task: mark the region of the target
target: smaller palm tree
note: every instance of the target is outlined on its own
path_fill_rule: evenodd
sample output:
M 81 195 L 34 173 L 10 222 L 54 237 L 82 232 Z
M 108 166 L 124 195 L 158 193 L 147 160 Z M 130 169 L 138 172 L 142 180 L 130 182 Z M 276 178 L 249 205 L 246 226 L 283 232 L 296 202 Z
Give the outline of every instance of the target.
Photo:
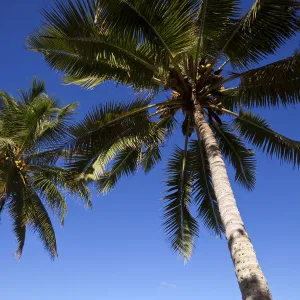
M 63 224 L 67 208 L 66 201 L 62 191 L 67 191 L 84 199 L 87 206 L 91 205 L 89 198 L 89 190 L 84 182 L 75 178 L 73 173 L 56 165 L 64 153 L 63 146 L 67 137 L 66 134 L 70 118 L 74 113 L 77 104 L 73 103 L 63 107 L 54 99 L 45 94 L 44 82 L 34 79 L 31 87 L 28 92 L 21 90 L 19 101 L 1 90 L 0 100 L 0 213 L 6 208 L 13 221 L 14 232 L 18 242 L 17 256 L 21 257 L 28 225 L 37 233 L 52 258 L 57 257 L 57 250 L 55 233 L 45 205 L 60 219 L 61 224 Z

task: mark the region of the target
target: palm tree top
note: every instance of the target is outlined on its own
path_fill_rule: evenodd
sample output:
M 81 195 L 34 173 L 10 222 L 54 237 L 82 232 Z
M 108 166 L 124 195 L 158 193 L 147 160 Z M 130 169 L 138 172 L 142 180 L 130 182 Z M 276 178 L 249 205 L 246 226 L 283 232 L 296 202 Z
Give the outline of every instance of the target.
M 11 218 L 18 244 L 17 256 L 21 257 L 24 246 L 27 228 L 31 227 L 38 235 L 52 258 L 57 257 L 57 250 L 55 234 L 51 220 L 46 209 L 46 206 L 53 212 L 54 216 L 58 217 L 63 225 L 67 209 L 66 200 L 64 194 L 67 192 L 84 199 L 87 205 L 90 205 L 89 190 L 84 182 L 76 179 L 72 173 L 58 165 L 59 160 L 65 156 L 63 147 L 67 140 L 67 130 L 78 103 L 73 103 L 63 107 L 57 101 L 46 94 L 44 81 L 34 79 L 31 86 L 27 91 L 21 89 L 19 99 L 15 99 L 5 92 L 0 90 L 0 213 L 6 208 Z
M 162 103 L 150 104 L 151 100 L 134 102 L 127 104 L 106 104 L 93 111 L 79 124 L 72 129 L 74 141 L 70 147 L 77 153 L 71 166 L 78 171 L 96 176 L 101 191 L 106 191 L 113 187 L 121 176 L 132 174 L 141 166 L 147 173 L 161 158 L 159 148 L 172 133 L 177 113 L 182 112 L 184 117 L 181 127 L 185 137 L 184 149 L 176 148 L 167 166 L 168 175 L 165 213 L 166 229 L 174 248 L 189 258 L 192 247 L 192 237 L 196 235 L 198 226 L 189 209 L 191 201 L 196 203 L 200 217 L 209 228 L 213 228 L 218 233 L 222 231 L 202 139 L 188 141 L 195 128 L 193 113 L 198 104 L 214 133 L 222 153 L 235 169 L 236 181 L 251 190 L 255 183 L 255 169 L 254 152 L 246 147 L 247 142 L 270 155 L 300 166 L 300 144 L 275 132 L 265 120 L 248 110 L 255 107 L 285 106 L 298 103 L 300 99 L 300 56 L 297 52 L 291 56 L 268 65 L 259 65 L 262 59 L 273 54 L 300 30 L 299 2 L 295 0 L 256 0 L 248 12 L 242 14 L 242 2 L 229 0 L 126 0 L 78 1 L 57 1 L 52 10 L 44 11 L 45 21 L 43 26 L 27 38 L 27 47 L 42 54 L 51 68 L 63 72 L 65 82 L 91 88 L 110 80 L 132 87 L 139 91 L 149 91 L 154 94 L 166 90 L 171 92 L 169 98 Z M 201 157 L 200 163 L 195 161 L 195 157 Z M 229 123 L 225 115 L 233 118 Z M 156 113 L 148 111 L 156 107 Z

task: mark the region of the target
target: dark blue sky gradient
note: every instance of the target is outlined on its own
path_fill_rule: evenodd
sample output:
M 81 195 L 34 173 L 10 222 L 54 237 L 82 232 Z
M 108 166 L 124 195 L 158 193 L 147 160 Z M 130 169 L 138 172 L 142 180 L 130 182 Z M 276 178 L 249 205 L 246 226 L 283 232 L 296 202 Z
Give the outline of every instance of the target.
M 2 217 L 0 229 L 1 249 L 0 294 L 2 300 L 66 300 L 96 299 L 115 300 L 179 300 L 220 299 L 237 300 L 241 299 L 225 240 L 216 239 L 202 228 L 195 253 L 191 261 L 184 266 L 183 261 L 175 256 L 165 239 L 161 224 L 161 212 L 165 159 L 148 177 L 139 172 L 135 177 L 122 180 L 115 191 L 104 197 L 94 194 L 93 198 L 94 208 L 92 212 L 85 210 L 78 200 L 69 199 L 69 209 L 64 228 L 60 228 L 58 220 L 54 221 L 57 234 L 59 257 L 54 262 L 49 259 L 38 239 L 32 233 L 28 234 L 22 259 L 18 262 L 13 256 L 16 245 L 10 221 L 5 213 Z M 257 183 L 254 193 L 247 192 L 233 183 L 233 187 L 241 213 L 258 255 L 259 260 L 268 280 L 275 300 L 299 300 L 300 264 L 299 218 L 300 204 L 300 173 L 291 166 L 269 159 L 258 152 Z M 133 95 L 130 90 L 109 84 L 105 84 L 92 91 L 87 91 L 75 86 L 62 86 L 61 75 L 49 69 L 39 54 L 24 49 L 24 38 L 38 27 L 42 19 L 40 10 L 53 2 L 48 0 L 8 1 L 2 0 L 0 4 L 0 27 L 1 37 L 0 60 L 0 88 L 16 95 L 16 88 L 27 88 L 34 75 L 45 79 L 48 93 L 61 99 L 64 104 L 76 101 L 81 102 L 77 118 L 81 119 L 90 108 L 107 100 L 125 100 L 132 99 Z M 285 109 L 257 110 L 262 116 L 266 117 L 276 130 L 292 138 L 300 140 L 299 123 L 299 107 Z M 279 51 L 277 56 L 264 61 L 266 63 L 289 56 L 299 44 L 299 35 Z M 170 153 L 175 143 L 183 144 L 182 135 L 178 134 L 172 139 L 164 150 L 165 154 Z M 246 0 L 243 7 L 249 6 L 250 1 Z M 233 179 L 231 168 L 229 169 L 230 178 Z

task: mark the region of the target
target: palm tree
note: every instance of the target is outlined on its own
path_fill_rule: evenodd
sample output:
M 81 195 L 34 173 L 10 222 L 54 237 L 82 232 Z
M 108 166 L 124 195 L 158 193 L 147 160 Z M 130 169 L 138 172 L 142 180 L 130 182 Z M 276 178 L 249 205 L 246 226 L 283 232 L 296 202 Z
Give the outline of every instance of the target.
M 260 268 L 251 242 L 239 213 L 229 181 L 223 156 L 233 165 L 236 171 L 236 180 L 249 189 L 253 189 L 255 171 L 252 151 L 246 148 L 242 139 L 271 156 L 298 165 L 300 161 L 300 144 L 275 132 L 264 119 L 247 110 L 255 107 L 268 108 L 274 106 L 285 106 L 300 102 L 300 55 L 296 53 L 287 58 L 265 66 L 258 65 L 262 58 L 274 53 L 299 30 L 299 3 L 295 0 L 256 0 L 247 14 L 241 15 L 241 2 L 237 0 L 124 0 L 78 1 L 57 1 L 54 9 L 44 11 L 45 24 L 27 39 L 27 47 L 42 54 L 47 63 L 54 69 L 65 73 L 65 83 L 75 83 L 87 88 L 92 88 L 105 81 L 113 81 L 153 95 L 165 90 L 174 92 L 166 102 L 154 104 L 141 100 L 128 104 L 108 104 L 90 113 L 84 121 L 73 128 L 73 142 L 70 147 L 77 151 L 71 165 L 89 179 L 97 179 L 100 189 L 105 191 L 114 185 L 121 175 L 132 174 L 140 164 L 147 172 L 160 158 L 159 148 L 170 134 L 176 113 L 181 111 L 185 117 L 182 127 L 185 136 L 184 149 L 177 148 L 168 163 L 168 188 L 165 225 L 173 247 L 188 257 L 192 250 L 192 241 L 197 232 L 197 223 L 188 210 L 194 199 L 198 208 L 199 214 L 207 225 L 220 232 L 223 226 L 243 299 L 272 299 L 264 274 Z M 195 130 L 197 138 L 189 143 L 189 137 Z M 112 168 L 105 172 L 107 166 Z
M 1 90 L 0 94 L 0 213 L 6 208 L 13 222 L 14 231 L 18 243 L 17 256 L 21 257 L 25 241 L 27 227 L 30 226 L 37 234 L 52 258 L 57 257 L 57 250 L 55 234 L 51 220 L 46 209 L 45 204 L 60 220 L 63 225 L 67 207 L 66 201 L 62 192 L 67 191 L 84 199 L 87 205 L 90 206 L 89 193 L 86 183 L 77 179 L 72 173 L 56 164 L 63 155 L 63 146 L 66 141 L 66 134 L 70 117 L 74 114 L 77 104 L 73 103 L 63 107 L 54 99 L 46 95 L 43 81 L 34 79 L 31 88 L 27 91 L 21 90 L 19 101 Z

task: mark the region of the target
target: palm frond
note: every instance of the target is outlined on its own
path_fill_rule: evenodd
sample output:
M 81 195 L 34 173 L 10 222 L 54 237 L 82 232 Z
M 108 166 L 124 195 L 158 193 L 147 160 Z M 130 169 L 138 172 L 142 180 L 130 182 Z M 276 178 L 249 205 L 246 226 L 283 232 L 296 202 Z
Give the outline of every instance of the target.
M 161 161 L 161 153 L 160 149 L 167 140 L 173 133 L 176 124 L 176 120 L 173 116 L 169 116 L 162 119 L 157 122 L 153 122 L 153 125 L 151 129 L 152 133 L 150 135 L 153 137 L 148 140 L 150 141 L 145 143 L 146 148 L 143 150 L 141 160 L 141 165 L 143 169 L 146 174 L 150 172 L 157 163 Z
M 153 133 L 153 125 L 149 118 L 147 110 L 148 110 L 150 99 L 139 98 L 129 103 L 121 103 L 109 102 L 94 109 L 87 115 L 83 121 L 71 127 L 70 130 L 72 137 L 68 145 L 71 154 L 71 161 L 69 166 L 79 173 L 86 172 L 91 167 L 94 173 L 103 173 L 109 161 L 120 151 L 127 147 L 134 147 L 135 144 L 140 144 L 142 139 L 146 143 L 151 143 L 158 132 Z
M 297 0 L 256 0 L 254 4 L 247 14 L 242 19 L 231 26 L 231 28 L 223 38 L 223 44 L 226 40 L 228 44 L 225 51 L 226 55 L 230 58 L 230 62 L 237 67 L 246 67 L 253 63 L 257 63 L 263 58 L 270 54 L 274 54 L 276 50 L 295 34 L 300 28 L 298 13 L 299 11 L 299 4 Z
M 60 219 L 62 226 L 64 223 L 64 218 L 66 214 L 67 210 L 67 206 L 66 201 L 61 192 L 58 190 L 57 185 L 53 184 L 50 179 L 46 177 L 42 174 L 40 175 L 36 175 L 31 177 L 30 180 L 30 184 L 33 189 L 38 192 L 45 201 L 48 206 L 53 212 L 55 216 L 57 215 Z
M 206 228 L 207 228 L 213 232 L 217 235 L 221 236 L 224 231 L 224 228 L 221 219 L 218 207 L 214 190 L 212 183 L 210 170 L 203 143 L 201 140 L 194 140 L 190 142 L 189 149 L 191 157 L 191 162 L 190 166 L 192 174 L 193 182 L 193 195 L 198 211 L 198 215 L 201 219 Z
M 282 161 L 286 162 L 291 163 L 296 166 L 300 166 L 300 142 L 290 139 L 272 130 L 270 126 L 265 119 L 262 118 L 249 112 L 245 112 L 241 111 L 240 116 L 236 118 L 233 122 L 236 129 L 248 142 L 253 144 L 257 148 L 268 154 L 271 157 L 275 156 Z
M 27 90 L 25 90 L 21 89 L 20 92 L 22 101 L 27 104 L 34 100 L 37 97 L 46 92 L 45 87 L 45 82 L 42 80 L 40 80 L 35 77 L 34 78 L 29 89 Z
M 192 216 L 189 208 L 192 201 L 191 197 L 192 189 L 192 175 L 190 171 L 190 155 L 187 149 L 183 150 L 177 147 L 176 147 L 174 152 L 168 161 L 167 170 L 167 178 L 166 183 L 167 189 L 166 191 L 167 195 L 163 198 L 166 202 L 164 209 L 164 225 L 166 233 L 173 249 L 184 257 L 185 261 L 191 257 L 194 247 L 194 239 L 198 234 L 198 224 L 195 218 Z
M 199 15 L 197 23 L 199 27 L 199 42 L 203 45 L 199 46 L 199 50 L 203 56 L 207 51 L 206 47 L 209 46 L 210 42 L 214 40 L 219 38 L 222 33 L 227 27 L 229 25 L 238 17 L 241 9 L 241 5 L 240 1 L 228 0 L 205 0 L 201 2 L 200 7 Z M 198 63 L 198 60 L 195 61 Z
M 300 54 L 295 54 L 295 55 L 268 65 L 239 74 L 241 81 L 239 88 L 239 97 L 243 105 L 249 107 L 266 107 L 283 105 L 284 106 L 299 103 L 300 99 Z
M 74 37 L 72 36 L 67 36 L 56 30 L 43 29 L 37 32 L 27 40 L 28 47 L 40 52 L 43 54 L 46 61 L 50 67 L 65 73 L 65 80 L 67 84 L 74 83 L 90 88 L 107 80 L 113 80 L 119 83 L 130 85 L 137 89 L 157 89 L 157 85 L 153 80 L 156 69 L 153 65 L 153 59 L 146 57 L 150 51 L 129 42 L 121 37 L 119 38 L 115 35 L 101 35 L 93 23 L 87 30 L 87 35 L 83 37 L 79 35 Z
M 113 189 L 119 180 L 123 176 L 128 176 L 133 175 L 136 171 L 140 163 L 141 157 L 141 148 L 136 147 L 132 148 L 126 148 L 118 153 L 114 159 L 111 169 L 100 177 L 100 178 L 97 182 L 97 186 L 100 193 L 106 193 Z
M 17 104 L 16 100 L 4 91 L 0 90 L 0 111 L 6 108 L 6 109 L 10 107 L 15 107 Z
M 27 217 L 26 212 L 26 207 L 24 203 L 24 192 L 21 188 L 20 190 L 20 185 L 15 185 L 14 187 L 14 191 L 10 196 L 8 199 L 8 210 L 9 214 L 12 219 L 13 223 L 13 229 L 17 240 L 18 246 L 16 253 L 16 255 L 19 259 L 22 255 L 22 253 L 25 242 L 26 230 Z
M 55 258 L 58 255 L 57 250 L 55 233 L 49 216 L 41 200 L 38 195 L 32 192 L 27 195 L 26 204 L 26 212 L 28 220 L 27 221 L 35 233 L 37 233 L 40 239 L 43 243 L 45 248 L 50 254 L 51 258 Z
M 193 26 L 193 22 L 196 11 L 196 7 L 194 1 L 182 0 L 156 0 L 152 1 L 142 0 L 119 0 L 116 2 L 106 1 L 102 1 L 103 5 L 103 10 L 106 14 L 104 19 L 106 23 L 111 22 L 113 28 L 118 32 L 121 30 L 126 38 L 132 40 L 144 41 L 150 44 L 152 50 L 155 54 L 160 56 L 161 61 L 168 59 L 172 60 L 172 57 L 194 44 L 195 32 Z
M 62 147 L 65 142 L 67 136 L 71 118 L 75 113 L 78 103 L 74 102 L 63 107 L 55 109 L 56 112 L 51 116 L 41 121 L 36 129 L 34 138 L 36 139 L 34 141 L 37 147 L 37 148 L 41 148 L 45 149 L 52 148 L 58 149 Z
M 62 189 L 74 196 L 76 196 L 80 199 L 84 201 L 85 205 L 88 207 L 92 206 L 90 198 L 90 191 L 85 180 L 78 178 L 78 174 L 72 170 L 70 170 L 67 168 L 61 168 L 56 166 L 38 165 L 30 165 L 29 167 L 32 174 L 38 178 L 42 177 L 47 179 L 54 185 L 58 188 Z
M 234 133 L 234 129 L 228 124 L 223 122 L 221 126 L 214 123 L 211 126 L 217 139 L 219 147 L 221 151 L 224 156 L 232 165 L 235 171 L 235 180 L 243 186 L 250 190 L 253 190 L 255 183 L 255 179 L 256 167 L 255 163 L 254 152 L 246 147 L 240 138 Z

